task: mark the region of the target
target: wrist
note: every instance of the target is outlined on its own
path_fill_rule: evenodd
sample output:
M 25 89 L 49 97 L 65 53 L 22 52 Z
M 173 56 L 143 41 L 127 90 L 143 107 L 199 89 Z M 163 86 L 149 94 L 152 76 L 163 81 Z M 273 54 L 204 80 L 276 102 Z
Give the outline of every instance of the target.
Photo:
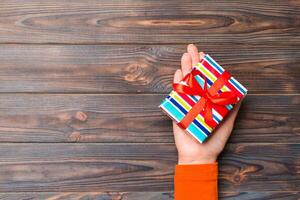
M 205 164 L 211 164 L 216 163 L 217 159 L 217 157 L 206 157 L 208 158 L 202 157 L 195 158 L 191 157 L 182 157 L 181 155 L 178 159 L 178 164 L 181 165 L 188 165 Z

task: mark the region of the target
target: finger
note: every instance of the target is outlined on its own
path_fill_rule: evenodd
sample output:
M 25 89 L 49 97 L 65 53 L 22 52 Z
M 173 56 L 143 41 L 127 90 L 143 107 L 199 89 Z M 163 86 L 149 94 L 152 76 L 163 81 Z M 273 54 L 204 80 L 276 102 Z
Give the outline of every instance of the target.
M 190 134 L 186 132 L 187 131 L 179 127 L 177 123 L 173 121 L 173 129 L 174 137 L 177 148 L 180 148 L 184 146 L 184 145 L 195 144 L 199 144 L 199 142 Z
M 234 107 L 232 110 L 225 119 L 224 118 L 223 124 L 225 124 L 225 126 L 229 126 L 233 127 L 233 125 L 237 116 L 239 110 L 243 100 L 242 98 Z
M 233 109 L 223 121 L 214 132 L 212 138 L 211 137 L 212 142 L 217 142 L 217 141 L 223 145 L 225 145 L 232 132 L 234 124 L 236 118 L 241 105 L 242 101 L 241 101 L 235 105 Z
M 192 68 L 192 60 L 190 54 L 186 53 L 184 53 L 181 60 L 181 64 L 182 72 L 183 76 L 184 76 L 190 72 Z
M 205 53 L 204 52 L 200 52 L 199 55 L 200 62 L 202 58 L 203 59 L 205 55 Z
M 176 71 L 174 75 L 174 79 L 173 82 L 175 83 L 179 83 L 182 79 L 183 78 L 182 73 L 183 72 L 179 69 L 177 70 Z
M 193 44 L 189 44 L 187 48 L 187 52 L 191 55 L 192 61 L 192 66 L 195 66 L 197 62 L 198 64 L 200 60 L 199 58 L 199 55 L 197 47 Z
M 237 116 L 239 110 L 242 103 L 242 100 L 240 100 L 234 107 L 231 113 L 229 113 L 229 115 L 227 119 L 227 121 L 231 122 L 229 123 L 234 123 L 235 120 Z

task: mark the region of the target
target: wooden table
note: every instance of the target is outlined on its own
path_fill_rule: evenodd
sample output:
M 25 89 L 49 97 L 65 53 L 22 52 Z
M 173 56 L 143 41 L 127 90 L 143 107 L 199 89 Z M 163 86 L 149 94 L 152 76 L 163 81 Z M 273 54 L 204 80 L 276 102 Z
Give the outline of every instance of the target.
M 203 1 L 83 0 L 66 1 L 56 0 L 1 0 L 0 8 L 0 199 L 52 199 L 151 200 L 173 200 L 173 169 L 177 160 L 170 120 L 156 107 L 170 90 L 173 73 L 179 66 L 180 58 L 188 43 L 195 43 L 204 51 L 212 55 L 249 89 L 249 94 L 242 107 L 233 134 L 220 160 L 220 199 L 248 200 L 253 199 L 298 199 L 300 195 L 300 136 L 300 0 L 265 1 Z

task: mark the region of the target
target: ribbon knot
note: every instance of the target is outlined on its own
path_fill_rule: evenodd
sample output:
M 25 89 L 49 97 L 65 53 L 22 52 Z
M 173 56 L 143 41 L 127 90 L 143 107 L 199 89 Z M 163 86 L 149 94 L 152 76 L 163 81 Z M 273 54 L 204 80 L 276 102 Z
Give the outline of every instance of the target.
M 230 79 L 231 75 L 226 71 L 214 82 L 212 86 L 208 89 L 206 77 L 198 70 L 194 68 L 190 73 L 186 75 L 183 79 L 187 85 L 174 83 L 173 86 L 173 90 L 177 92 L 177 93 L 181 93 L 191 95 L 197 95 L 201 97 L 200 99 L 192 108 L 187 114 L 178 124 L 180 126 L 185 129 L 189 126 L 189 125 L 196 117 L 201 111 L 204 111 L 204 120 L 210 127 L 214 127 L 216 124 L 213 119 L 213 115 L 212 110 L 215 105 L 224 106 L 236 103 L 238 100 L 237 96 L 232 92 L 227 92 L 217 93 L 227 82 Z M 203 87 L 199 84 L 195 77 L 198 75 L 203 78 L 204 82 Z

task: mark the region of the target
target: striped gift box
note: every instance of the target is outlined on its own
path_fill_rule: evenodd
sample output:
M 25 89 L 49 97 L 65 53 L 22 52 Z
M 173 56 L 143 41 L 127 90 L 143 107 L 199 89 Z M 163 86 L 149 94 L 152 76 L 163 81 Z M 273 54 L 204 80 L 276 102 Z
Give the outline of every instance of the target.
M 159 107 L 168 115 L 174 120 L 178 123 L 182 120 L 185 115 L 189 112 L 195 103 L 199 101 L 201 97 L 179 93 L 172 91 L 162 102 Z M 202 60 L 194 67 L 198 70 L 204 75 L 205 75 L 208 87 L 212 85 L 225 70 L 214 60 L 207 54 L 206 54 Z M 201 143 L 210 135 L 215 127 L 209 126 L 204 120 L 204 114 L 202 110 L 187 128 L 186 130 Z M 235 93 L 239 99 L 243 98 L 247 93 L 247 89 L 242 85 L 232 76 L 227 83 L 220 89 L 219 93 L 227 91 L 230 91 Z M 212 111 L 213 115 L 213 119 L 216 125 L 220 123 L 223 119 L 233 107 L 234 105 L 229 104 L 224 107 L 219 106 L 213 107 Z M 196 76 L 195 78 L 203 88 L 205 81 L 201 76 Z

